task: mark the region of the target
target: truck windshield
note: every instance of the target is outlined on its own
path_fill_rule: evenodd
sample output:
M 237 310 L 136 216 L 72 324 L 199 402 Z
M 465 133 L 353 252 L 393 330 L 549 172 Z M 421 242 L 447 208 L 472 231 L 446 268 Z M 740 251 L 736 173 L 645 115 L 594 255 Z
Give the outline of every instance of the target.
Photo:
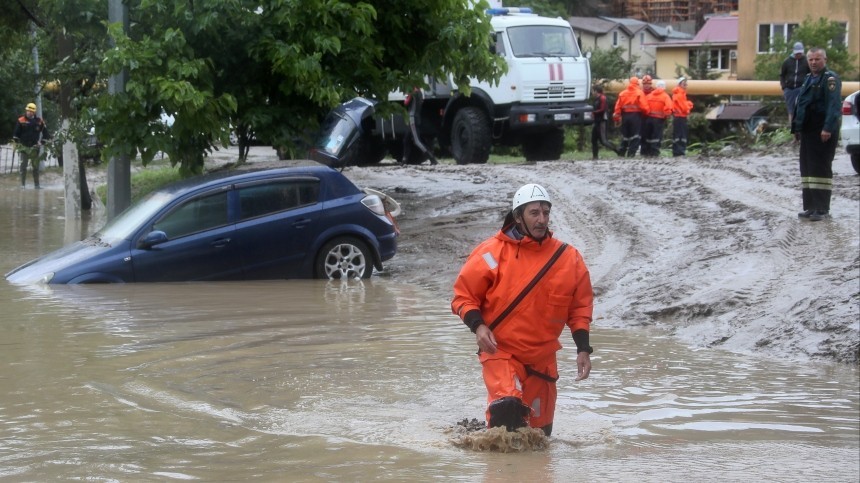
M 515 57 L 580 57 L 580 52 L 573 35 L 573 29 L 559 26 L 535 25 L 531 26 L 512 27 L 508 29 L 508 35 L 511 45 L 512 52 Z

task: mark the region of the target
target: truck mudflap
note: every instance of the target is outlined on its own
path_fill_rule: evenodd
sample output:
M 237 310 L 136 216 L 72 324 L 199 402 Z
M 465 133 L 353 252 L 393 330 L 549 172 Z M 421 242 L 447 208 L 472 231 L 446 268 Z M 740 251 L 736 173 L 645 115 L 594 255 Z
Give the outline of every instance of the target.
M 539 105 L 518 104 L 511 107 L 509 114 L 509 125 L 512 130 L 529 128 L 541 126 L 558 126 L 584 124 L 588 125 L 593 123 L 593 107 L 586 102 L 581 103 L 550 105 L 543 104 Z

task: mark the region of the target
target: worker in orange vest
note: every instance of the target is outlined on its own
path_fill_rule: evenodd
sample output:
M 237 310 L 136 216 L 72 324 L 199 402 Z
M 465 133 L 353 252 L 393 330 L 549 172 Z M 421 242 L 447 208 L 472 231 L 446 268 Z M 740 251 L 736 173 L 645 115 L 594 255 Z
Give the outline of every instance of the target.
M 693 103 L 687 97 L 687 89 L 688 83 L 686 77 L 680 77 L 677 84 L 672 93 L 673 109 L 673 135 L 672 150 L 673 156 L 685 156 L 687 147 L 689 127 L 688 126 L 687 119 L 693 107 Z
M 622 138 L 618 152 L 620 156 L 634 157 L 641 143 L 641 134 L 642 118 L 648 107 L 644 94 L 640 88 L 638 77 L 633 76 L 629 79 L 628 86 L 620 93 L 616 102 L 613 117 L 615 125 L 620 127 Z
M 673 101 L 665 91 L 666 86 L 665 81 L 659 80 L 653 90 L 645 96 L 649 107 L 645 113 L 645 122 L 642 151 L 642 155 L 652 157 L 659 156 L 661 147 L 666 119 L 672 115 Z

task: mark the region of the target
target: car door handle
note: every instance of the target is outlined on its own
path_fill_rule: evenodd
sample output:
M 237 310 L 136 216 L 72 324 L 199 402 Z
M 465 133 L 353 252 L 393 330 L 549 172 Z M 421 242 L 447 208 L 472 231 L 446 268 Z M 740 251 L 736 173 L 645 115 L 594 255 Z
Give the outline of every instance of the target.
M 312 221 L 309 219 L 300 219 L 292 223 L 292 226 L 296 228 L 301 228 L 309 224 Z
M 221 239 L 214 240 L 211 245 L 217 248 L 225 246 L 231 242 L 231 238 L 219 238 Z

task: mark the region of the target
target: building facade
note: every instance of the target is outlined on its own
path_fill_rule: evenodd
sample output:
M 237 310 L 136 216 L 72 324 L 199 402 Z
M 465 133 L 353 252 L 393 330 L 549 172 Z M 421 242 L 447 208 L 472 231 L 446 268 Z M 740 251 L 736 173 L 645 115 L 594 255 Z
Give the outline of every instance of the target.
M 855 0 L 740 0 L 738 14 L 737 78 L 741 80 L 750 80 L 754 78 L 756 55 L 770 51 L 772 41 L 777 38 L 787 39 L 790 46 L 792 42 L 791 34 L 794 28 L 808 18 L 812 19 L 825 18 L 844 24 L 846 28 L 845 43 L 850 53 L 860 58 L 860 2 Z M 860 64 L 855 70 L 860 72 Z

